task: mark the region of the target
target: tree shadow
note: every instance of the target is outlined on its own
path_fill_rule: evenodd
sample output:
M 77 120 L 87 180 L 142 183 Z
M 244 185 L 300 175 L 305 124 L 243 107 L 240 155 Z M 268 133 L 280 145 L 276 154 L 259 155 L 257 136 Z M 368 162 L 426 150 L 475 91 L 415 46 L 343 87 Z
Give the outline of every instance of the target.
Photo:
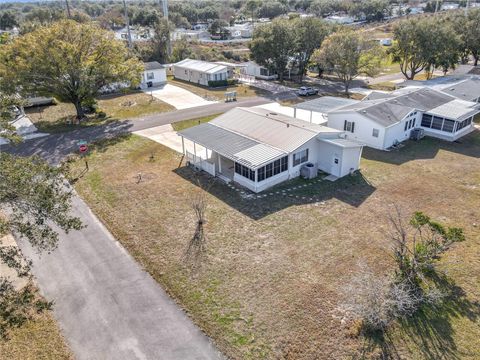
M 258 220 L 276 212 L 292 206 L 310 204 L 318 204 L 331 199 L 336 199 L 354 207 L 358 207 L 376 190 L 360 172 L 342 178 L 332 182 L 321 178 L 325 175 L 309 180 L 298 178 L 292 179 L 257 194 L 234 183 L 229 184 L 219 181 L 214 182 L 212 186 L 206 186 L 211 183 L 212 176 L 202 171 L 196 171 L 186 165 L 173 170 L 176 174 L 189 181 L 196 186 L 203 186 L 209 193 L 238 211 L 254 220 Z
M 422 359 L 431 360 L 438 360 L 443 359 L 454 360 L 463 358 L 463 354 L 457 347 L 454 336 L 455 330 L 452 323 L 454 319 L 465 318 L 474 323 L 480 319 L 480 303 L 476 301 L 470 301 L 463 290 L 444 274 L 436 271 L 429 274 L 428 279 L 440 289 L 448 294 L 442 303 L 438 305 L 424 305 L 412 316 L 399 320 L 395 327 L 394 335 L 388 331 L 384 333 L 364 334 L 364 343 L 360 353 L 365 354 L 377 350 L 381 355 L 381 359 L 405 359 L 405 353 L 401 357 L 396 346 L 399 342 L 407 342 L 412 345 L 416 354 L 420 354 Z M 367 357 L 356 357 L 362 359 Z
M 367 159 L 396 165 L 400 165 L 407 162 L 422 159 L 432 159 L 436 157 L 440 151 L 445 151 L 460 154 L 471 157 L 480 158 L 480 131 L 476 129 L 474 131 L 458 140 L 454 142 L 450 142 L 430 137 L 426 137 L 419 141 L 408 140 L 404 142 L 404 146 L 396 150 L 388 151 L 377 150 L 369 147 L 364 148 L 362 156 Z

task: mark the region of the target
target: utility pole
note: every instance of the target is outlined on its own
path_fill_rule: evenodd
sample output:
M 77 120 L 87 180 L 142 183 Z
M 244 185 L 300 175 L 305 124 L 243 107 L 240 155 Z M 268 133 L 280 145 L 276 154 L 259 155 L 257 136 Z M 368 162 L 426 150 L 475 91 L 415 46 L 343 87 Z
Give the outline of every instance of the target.
M 470 0 L 467 0 L 466 3 L 465 12 L 465 16 L 467 16 L 470 3 Z
M 124 12 L 126 24 L 127 30 L 127 36 L 128 46 L 131 50 L 132 46 L 132 41 L 130 29 L 129 17 L 126 4 L 126 0 L 123 0 Z
M 439 9 L 439 0 L 436 0 L 435 13 L 436 14 Z
M 162 8 L 163 15 L 165 20 L 166 20 L 166 23 L 168 31 L 167 48 L 167 54 L 170 59 L 170 57 L 172 52 L 170 34 L 170 29 L 168 17 L 168 0 L 159 0 L 161 4 Z
M 68 0 L 65 0 L 67 11 L 68 18 L 71 19 L 71 12 Z

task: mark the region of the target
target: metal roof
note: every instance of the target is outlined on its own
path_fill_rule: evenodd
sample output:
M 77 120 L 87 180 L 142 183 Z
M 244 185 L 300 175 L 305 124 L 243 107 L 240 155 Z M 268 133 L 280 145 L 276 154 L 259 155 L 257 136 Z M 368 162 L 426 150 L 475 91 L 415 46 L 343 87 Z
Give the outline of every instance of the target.
M 385 127 L 396 124 L 412 111 L 417 110 L 426 112 L 456 99 L 451 96 L 429 88 L 418 88 L 406 92 L 402 90 L 399 95 L 384 99 L 360 101 L 360 103 L 351 105 L 338 109 L 332 112 L 337 112 L 354 111 L 368 118 Z M 392 95 L 396 95 L 395 91 Z
M 477 99 L 480 97 L 480 78 L 471 78 L 456 83 L 448 84 L 448 86 L 442 87 L 441 91 L 456 97 L 460 99 L 469 101 Z
M 338 136 L 342 131 L 315 124 L 311 124 L 307 122 L 259 108 L 242 108 L 238 107 L 231 110 L 214 119 L 210 122 L 182 130 L 178 134 L 220 154 L 234 161 L 254 169 L 290 153 L 308 141 L 318 136 Z
M 354 141 L 346 139 L 338 138 L 334 139 L 318 139 L 321 141 L 336 145 L 345 148 L 353 148 L 362 147 L 365 145 L 364 144 Z
M 325 113 L 345 106 L 354 104 L 359 102 L 358 100 L 336 97 L 328 96 L 324 96 L 313 100 L 303 102 L 296 105 L 295 108 L 300 109 L 318 112 L 321 113 Z
M 205 73 L 214 73 L 222 71 L 228 71 L 226 66 L 199 60 L 186 59 L 174 64 L 174 66 Z
M 439 106 L 435 108 L 428 111 L 428 114 L 436 115 L 442 117 L 458 120 L 460 121 L 470 117 L 480 112 L 480 109 L 476 106 L 477 104 L 472 102 L 455 99 L 455 100 Z
M 252 139 L 208 123 L 204 123 L 178 132 L 178 134 L 192 141 L 218 153 L 234 161 L 242 164 L 253 169 L 258 167 L 265 163 L 272 161 L 281 156 L 286 154 L 279 150 L 258 142 Z
M 267 144 L 271 146 L 286 152 L 291 152 L 311 139 L 321 133 L 327 133 L 336 134 L 341 133 L 341 131 L 290 117 L 261 108 L 242 108 L 238 107 L 223 114 L 211 121 L 212 124 L 228 130 L 248 137 L 261 143 Z
M 144 62 L 144 68 L 145 70 L 149 70 L 164 69 L 165 67 L 165 66 L 156 61 L 152 61 L 154 62 Z

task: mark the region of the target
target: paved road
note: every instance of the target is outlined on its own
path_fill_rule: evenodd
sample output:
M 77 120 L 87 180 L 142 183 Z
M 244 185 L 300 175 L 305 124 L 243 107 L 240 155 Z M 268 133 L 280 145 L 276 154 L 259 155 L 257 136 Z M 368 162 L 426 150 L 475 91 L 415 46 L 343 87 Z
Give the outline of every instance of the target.
M 222 358 L 208 339 L 190 320 L 147 273 L 143 271 L 127 252 L 112 236 L 91 212 L 85 203 L 78 197 L 73 198 L 73 214 L 80 217 L 87 226 L 84 230 L 61 235 L 59 246 L 52 254 L 44 254 L 40 257 L 25 243 L 20 240 L 20 245 L 25 254 L 34 260 L 33 270 L 42 293 L 50 300 L 55 300 L 54 313 L 73 352 L 77 359 L 147 360 L 185 360 L 218 359 Z
M 108 137 L 115 137 L 119 135 L 185 120 L 222 113 L 238 106 L 250 107 L 260 105 L 274 101 L 275 99 L 292 97 L 292 94 L 278 94 L 275 98 L 256 97 L 240 99 L 236 102 L 225 103 L 223 102 L 210 105 L 151 115 L 130 120 L 118 121 L 110 123 L 105 125 L 82 128 L 65 133 L 55 134 L 40 138 L 28 140 L 14 147 L 7 145 L 0 145 L 0 151 L 8 151 L 22 156 L 39 155 L 46 159 L 52 164 L 56 164 L 67 155 L 78 150 L 77 141 L 84 140 L 90 143 L 96 140 Z

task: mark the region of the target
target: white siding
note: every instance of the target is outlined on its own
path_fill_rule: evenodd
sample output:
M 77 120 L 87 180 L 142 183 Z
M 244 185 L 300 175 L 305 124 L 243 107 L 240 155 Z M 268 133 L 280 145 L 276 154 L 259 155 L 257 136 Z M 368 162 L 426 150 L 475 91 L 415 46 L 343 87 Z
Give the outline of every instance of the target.
M 365 144 L 368 146 L 378 149 L 384 149 L 384 142 L 385 128 L 366 117 L 355 112 L 347 112 L 343 113 L 329 113 L 327 126 L 336 129 L 343 131 L 345 120 L 352 122 L 355 122 L 354 131 L 353 133 L 349 132 L 345 132 L 347 139 L 357 141 Z M 378 137 L 373 137 L 373 129 L 378 129 L 379 131 Z
M 142 75 L 141 87 L 146 87 L 148 83 L 148 82 L 152 82 L 152 85 L 155 86 L 161 85 L 166 83 L 167 81 L 166 70 L 164 67 L 163 69 L 145 70 Z M 149 74 L 150 75 L 154 75 L 152 79 L 148 79 Z
M 210 80 L 215 81 L 215 75 L 217 76 L 217 80 L 224 80 L 228 79 L 228 69 L 221 70 L 214 74 L 209 74 L 193 70 L 186 69 L 182 67 L 173 65 L 173 73 L 175 78 L 205 86 L 208 86 L 208 81 Z

